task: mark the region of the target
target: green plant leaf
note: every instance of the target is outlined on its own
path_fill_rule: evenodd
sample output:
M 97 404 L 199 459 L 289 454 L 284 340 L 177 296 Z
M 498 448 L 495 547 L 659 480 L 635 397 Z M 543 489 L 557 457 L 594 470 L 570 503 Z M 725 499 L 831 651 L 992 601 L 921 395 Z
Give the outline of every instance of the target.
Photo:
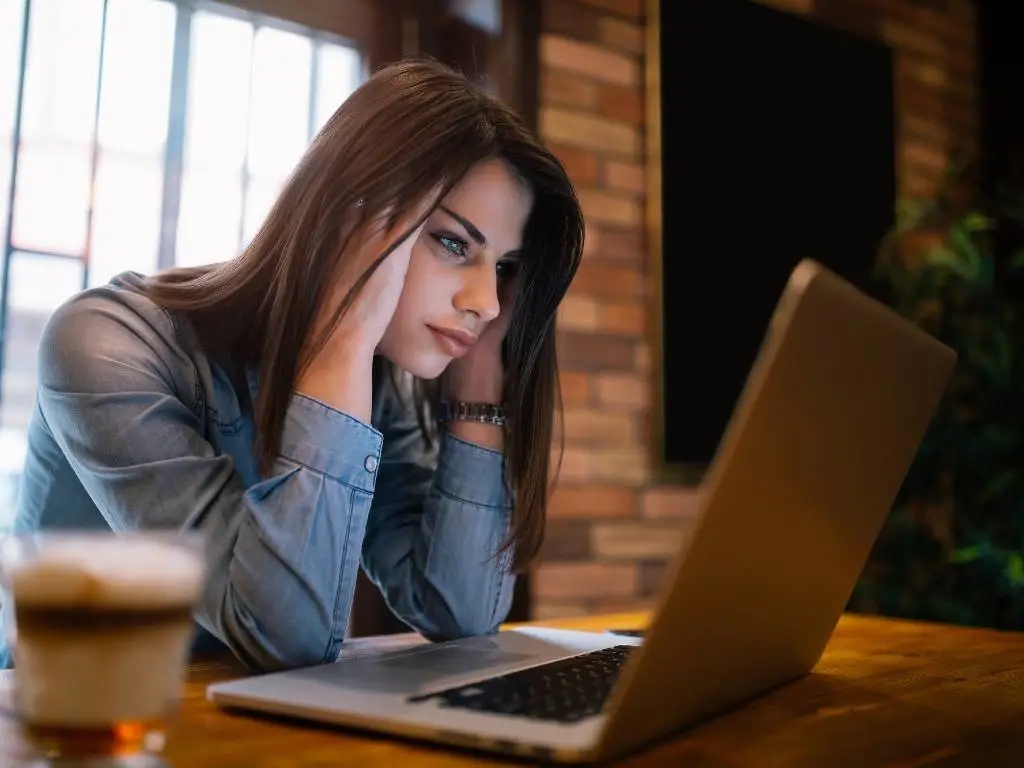
M 963 564 L 976 561 L 984 557 L 988 551 L 988 546 L 981 544 L 976 544 L 970 546 L 954 550 L 949 557 L 949 562 L 956 564 Z
M 975 232 L 988 231 L 994 228 L 995 224 L 993 218 L 979 212 L 969 212 L 961 219 L 961 224 L 968 232 Z
M 947 246 L 937 246 L 924 253 L 923 260 L 929 267 L 945 269 L 956 274 L 961 277 L 967 279 L 973 278 L 976 270 L 956 253 Z
M 1019 483 L 1023 469 L 1011 468 L 1003 471 L 997 474 L 983 486 L 976 498 L 976 504 L 979 506 L 1001 496 L 1016 483 Z
M 1014 552 L 1009 555 L 1005 570 L 1005 574 L 1007 579 L 1012 586 L 1018 587 L 1024 584 L 1024 558 L 1020 553 Z

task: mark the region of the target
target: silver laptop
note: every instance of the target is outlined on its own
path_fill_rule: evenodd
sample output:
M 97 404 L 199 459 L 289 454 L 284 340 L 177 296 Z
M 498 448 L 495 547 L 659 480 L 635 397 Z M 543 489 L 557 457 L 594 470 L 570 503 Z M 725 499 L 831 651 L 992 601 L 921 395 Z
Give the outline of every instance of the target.
M 558 762 L 598 761 L 619 757 L 807 674 L 816 665 L 840 617 L 953 371 L 956 353 L 810 259 L 798 265 L 785 288 L 752 371 L 702 485 L 696 525 L 670 572 L 644 637 L 522 627 L 487 636 L 412 647 L 320 666 L 245 678 L 209 686 L 208 698 L 222 705 Z

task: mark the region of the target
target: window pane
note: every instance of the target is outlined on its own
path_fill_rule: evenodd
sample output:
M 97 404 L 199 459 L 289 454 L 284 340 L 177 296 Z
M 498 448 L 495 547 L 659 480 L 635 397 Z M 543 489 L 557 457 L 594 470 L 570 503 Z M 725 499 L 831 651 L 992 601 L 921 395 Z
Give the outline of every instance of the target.
M 107 151 L 103 153 L 97 170 L 96 193 L 89 267 L 89 285 L 103 284 L 118 273 L 129 270 L 150 274 L 157 269 L 163 185 L 163 161 L 161 157 L 144 158 Z
M 359 52 L 349 47 L 326 43 L 321 45 L 318 52 L 318 76 L 316 100 L 316 123 L 314 132 L 318 132 L 323 125 L 342 103 L 358 86 L 362 79 L 362 65 Z
M 0 437 L 0 476 L 9 474 L 15 476 L 20 472 L 24 453 L 24 436 L 33 407 L 36 389 L 38 344 L 49 315 L 58 305 L 81 289 L 82 263 L 76 259 L 65 259 L 14 252 L 10 264 L 10 302 L 4 341 L 3 398 Z
M 102 0 L 33 0 L 31 10 L 23 119 L 23 138 L 27 142 L 43 139 L 59 139 L 74 143 L 86 144 L 91 142 L 94 117 L 100 46 Z
M 255 175 L 282 177 L 288 174 L 300 158 L 308 143 L 311 44 L 309 40 L 295 34 L 265 27 L 258 30 L 254 42 L 248 152 L 249 169 Z
M 19 62 L 24 0 L 0 0 L 0 141 L 9 142 L 13 126 Z
M 104 146 L 150 154 L 161 153 L 166 139 L 176 10 L 172 4 L 150 0 L 109 0 L 98 138 Z
M 245 22 L 197 11 L 193 17 L 190 54 L 189 89 L 186 136 L 186 164 L 190 166 L 203 165 L 229 169 L 240 169 L 244 158 L 253 26 Z
M 77 259 L 16 252 L 12 254 L 9 276 L 9 306 L 12 311 L 20 311 L 49 313 L 82 289 L 83 263 Z
M 241 217 L 241 180 L 238 174 L 224 171 L 188 170 L 183 175 L 181 205 L 177 236 L 176 263 L 185 266 L 202 265 L 232 258 L 238 254 Z
M 91 159 L 91 151 L 88 146 L 48 142 L 23 145 L 19 157 L 19 168 L 14 202 L 15 206 L 12 239 L 16 246 L 23 249 L 53 251 L 75 255 L 82 253 L 85 249 L 87 205 Z
M 9 148 L 9 139 L 0 137 L 4 143 L 0 147 L 0 254 L 6 241 L 6 225 L 8 210 L 8 202 L 12 154 Z
M 246 205 L 243 235 L 244 242 L 248 243 L 255 235 L 276 199 L 281 187 L 282 183 L 275 180 L 267 180 L 256 178 L 251 178 L 246 196 Z
M 50 313 L 9 308 L 5 326 L 3 382 L 3 399 L 0 417 L 0 474 L 18 475 L 23 464 L 25 448 L 25 436 L 36 392 L 38 344 Z
M 22 129 L 23 146 L 20 153 L 12 239 L 19 248 L 50 250 L 78 254 L 84 251 L 90 156 L 98 71 L 102 0 L 35 0 L 31 6 Z
M 11 153 L 21 40 L 24 0 L 0 0 L 0 248 L 6 239 L 6 227 L 8 194 L 10 179 Z

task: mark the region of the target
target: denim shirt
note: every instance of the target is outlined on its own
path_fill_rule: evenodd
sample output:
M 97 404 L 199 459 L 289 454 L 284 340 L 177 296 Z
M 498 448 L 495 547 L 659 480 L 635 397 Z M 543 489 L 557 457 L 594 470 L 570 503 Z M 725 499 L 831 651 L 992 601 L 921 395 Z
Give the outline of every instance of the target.
M 278 457 L 269 472 L 261 476 L 253 450 L 254 420 L 246 403 L 255 401 L 258 378 L 250 373 L 248 397 L 240 398 L 225 369 L 203 352 L 186 320 L 156 305 L 138 290 L 142 277 L 126 272 L 108 284 L 79 294 L 53 313 L 40 342 L 38 396 L 30 428 L 14 532 L 53 529 L 199 529 L 209 541 L 209 582 L 194 615 L 198 624 L 254 670 L 268 670 L 328 662 L 337 658 L 345 635 L 359 566 L 380 589 L 392 612 L 423 635 L 434 640 L 494 632 L 510 609 L 514 581 L 507 554 L 496 554 L 510 526 L 510 500 L 502 481 L 503 455 L 442 433 L 437 448 L 427 450 L 410 400 L 390 385 L 375 384 L 371 426 L 300 393 L 291 396 Z M 8 648 L 0 660 L 11 665 Z

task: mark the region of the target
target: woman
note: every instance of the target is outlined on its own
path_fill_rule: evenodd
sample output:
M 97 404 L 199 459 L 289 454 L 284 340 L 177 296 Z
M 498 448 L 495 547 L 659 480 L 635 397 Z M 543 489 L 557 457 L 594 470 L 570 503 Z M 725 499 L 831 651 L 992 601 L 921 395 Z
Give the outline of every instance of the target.
M 507 615 L 515 577 L 534 557 L 543 535 L 556 389 L 555 314 L 579 263 L 583 237 L 582 213 L 564 170 L 507 108 L 437 62 L 414 61 L 390 66 L 375 74 L 338 109 L 306 152 L 253 241 L 236 259 L 210 267 L 172 270 L 147 279 L 130 273 L 72 299 L 52 316 L 41 341 L 38 403 L 32 422 L 16 528 L 200 529 L 210 539 L 212 575 L 195 620 L 251 668 L 265 670 L 327 662 L 338 656 L 360 565 L 379 587 L 393 613 L 433 640 L 492 632 Z

